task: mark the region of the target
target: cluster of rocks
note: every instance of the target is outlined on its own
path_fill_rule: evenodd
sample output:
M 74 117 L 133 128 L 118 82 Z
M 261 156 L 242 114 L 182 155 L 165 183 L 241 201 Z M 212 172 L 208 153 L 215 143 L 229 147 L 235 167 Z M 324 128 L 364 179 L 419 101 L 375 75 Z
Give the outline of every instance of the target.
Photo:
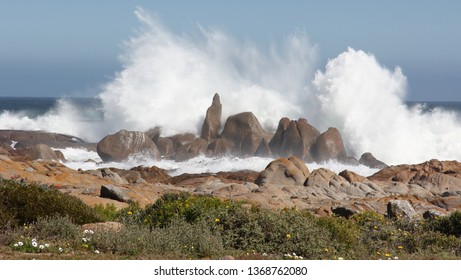
M 40 161 L 15 161 L 6 156 L 0 156 L 0 178 L 22 178 L 55 186 L 60 190 L 75 196 L 90 205 L 103 204 L 113 204 L 120 208 L 128 206 L 127 203 L 136 202 L 142 206 L 153 203 L 165 193 L 174 193 L 187 192 L 197 195 L 209 195 L 226 199 L 245 201 L 259 205 L 265 208 L 276 209 L 291 208 L 306 209 L 319 215 L 338 215 L 346 217 L 366 211 L 373 211 L 392 218 L 404 217 L 411 219 L 429 218 L 445 215 L 461 208 L 461 163 L 454 161 L 443 161 L 433 160 L 419 164 L 393 166 L 385 168 L 371 176 L 367 177 L 345 170 L 338 174 L 324 168 L 317 169 L 310 171 L 300 158 L 294 156 L 273 160 L 262 172 L 246 171 L 194 174 L 184 174 L 172 177 L 167 171 L 156 167 L 137 167 L 127 170 L 112 168 L 105 168 L 84 171 L 70 169 L 58 162 Z
M 122 130 L 112 135 L 108 135 L 97 144 L 97 152 L 104 161 L 122 161 L 134 156 L 145 156 L 158 159 L 159 157 L 180 160 L 185 160 L 203 154 L 209 156 L 235 155 L 242 157 L 254 156 L 271 157 L 280 157 L 295 156 L 307 162 L 324 162 L 330 160 L 335 160 L 345 162 L 349 164 L 362 164 L 375 168 L 383 168 L 387 165 L 376 159 L 369 153 L 362 155 L 361 159 L 357 160 L 347 155 L 341 134 L 336 128 L 330 128 L 322 133 L 308 123 L 306 119 L 292 120 L 285 117 L 281 119 L 275 133 L 270 133 L 263 128 L 256 117 L 252 112 L 244 112 L 228 117 L 221 131 L 222 106 L 219 95 L 215 93 L 211 106 L 207 109 L 202 128 L 201 136 L 197 138 L 194 134 L 187 133 L 164 137 L 160 135 L 160 128 L 154 128 L 144 133 L 135 131 Z
M 19 161 L 38 160 L 38 159 L 52 161 L 65 161 L 64 155 L 60 151 L 54 150 L 51 147 L 56 149 L 70 147 L 94 150 L 96 146 L 95 144 L 87 143 L 78 137 L 42 131 L 5 130 L 0 130 L 0 155 L 5 155 Z

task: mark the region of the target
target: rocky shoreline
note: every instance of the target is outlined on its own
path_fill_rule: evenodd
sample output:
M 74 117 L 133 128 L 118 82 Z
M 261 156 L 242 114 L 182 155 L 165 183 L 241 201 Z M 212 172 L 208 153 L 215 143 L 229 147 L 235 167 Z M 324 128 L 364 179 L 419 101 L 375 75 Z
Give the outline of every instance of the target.
M 347 217 L 365 211 L 373 211 L 390 217 L 405 216 L 410 219 L 445 215 L 461 208 L 461 162 L 432 160 L 420 164 L 389 166 L 378 160 L 370 153 L 363 154 L 359 160 L 347 155 L 340 133 L 335 127 L 321 133 L 304 119 L 294 120 L 282 118 L 275 133 L 266 132 L 251 111 L 229 116 L 221 130 L 221 105 L 219 95 L 215 94 L 205 116 L 200 137 L 188 133 L 164 137 L 158 127 L 145 132 L 123 130 L 105 137 L 99 143 L 88 143 L 77 137 L 39 131 L 0 130 L 0 176 L 4 178 L 20 178 L 52 185 L 61 190 L 79 198 L 89 205 L 113 203 L 120 209 L 133 201 L 143 206 L 153 203 L 166 192 L 187 192 L 198 195 L 210 195 L 226 199 L 246 201 L 273 209 L 290 208 L 307 209 L 318 215 L 338 215 Z M 214 157 L 231 154 L 241 157 L 262 156 L 276 158 L 264 170 L 191 174 L 184 174 L 172 177 L 167 171 L 154 166 L 148 167 L 141 166 L 126 170 L 111 168 L 104 168 L 93 170 L 74 170 L 65 166 L 65 158 L 61 152 L 51 148 L 73 147 L 96 151 L 103 161 L 123 161 L 133 156 L 139 156 L 158 159 L 186 160 L 199 155 Z M 361 164 L 381 170 L 371 176 L 364 177 L 346 169 L 338 174 L 324 168 L 308 170 L 306 162 L 322 162 L 327 160 L 336 160 L 350 165 Z
M 136 202 L 143 206 L 153 203 L 165 193 L 187 192 L 198 195 L 209 195 L 222 198 L 253 203 L 265 208 L 276 209 L 290 208 L 307 209 L 318 215 L 338 215 L 347 217 L 355 213 L 373 211 L 388 216 L 397 216 L 402 215 L 413 219 L 432 216 L 442 216 L 461 208 L 461 163 L 454 161 L 444 161 L 432 160 L 419 164 L 390 166 L 367 178 L 346 170 L 337 174 L 324 168 L 309 171 L 303 161 L 296 157 L 280 158 L 273 161 L 261 172 L 247 171 L 192 174 L 184 174 L 172 177 L 165 170 L 155 167 L 138 167 L 127 170 L 108 168 L 84 171 L 70 169 L 61 163 L 53 161 L 16 161 L 2 154 L 0 158 L 0 176 L 7 179 L 14 178 L 22 178 L 32 181 L 52 185 L 56 188 L 79 198 L 89 205 L 104 204 L 113 204 L 119 208 L 127 207 L 130 202 Z

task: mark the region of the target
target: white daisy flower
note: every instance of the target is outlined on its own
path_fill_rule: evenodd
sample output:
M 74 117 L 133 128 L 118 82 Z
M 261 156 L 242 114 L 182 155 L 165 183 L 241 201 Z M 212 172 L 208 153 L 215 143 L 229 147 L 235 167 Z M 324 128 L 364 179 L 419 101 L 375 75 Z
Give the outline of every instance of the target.
M 24 245 L 23 242 L 18 242 L 18 244 L 17 242 L 18 246 L 23 246 Z
M 43 250 L 45 247 L 44 245 L 39 245 L 39 249 Z
M 38 245 L 36 241 L 32 241 L 31 245 L 34 247 L 37 247 Z

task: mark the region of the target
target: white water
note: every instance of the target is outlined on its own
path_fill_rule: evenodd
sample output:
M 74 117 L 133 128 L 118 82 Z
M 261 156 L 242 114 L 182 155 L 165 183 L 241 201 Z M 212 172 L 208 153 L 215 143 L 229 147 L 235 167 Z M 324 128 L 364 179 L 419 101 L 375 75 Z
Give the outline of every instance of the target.
M 104 120 L 88 121 L 87 112 L 80 111 L 69 102 L 62 99 L 52 111 L 35 118 L 7 112 L 0 113 L 0 127 L 11 129 L 38 129 L 75 135 L 90 141 L 98 141 L 107 134 L 123 129 L 142 131 L 160 125 L 164 136 L 180 132 L 198 133 L 206 110 L 215 92 L 220 94 L 223 107 L 223 121 L 228 115 L 251 110 L 266 128 L 274 129 L 281 117 L 297 118 L 304 117 L 319 130 L 324 131 L 329 127 L 337 127 L 341 132 L 349 154 L 358 157 L 365 152 L 371 152 L 379 159 L 389 164 L 421 162 L 432 158 L 461 160 L 461 128 L 456 115 L 438 110 L 430 113 L 423 113 L 419 107 L 407 108 L 404 102 L 406 94 L 407 80 L 399 67 L 391 70 L 379 64 L 373 55 L 359 50 L 349 49 L 329 61 L 324 70 L 316 70 L 316 47 L 310 44 L 306 34 L 298 33 L 289 36 L 286 41 L 272 46 L 267 50 L 262 50 L 249 41 L 242 42 L 218 30 L 199 27 L 201 32 L 199 36 L 173 33 L 142 9 L 137 9 L 136 14 L 142 26 L 135 36 L 126 42 L 126 49 L 121 58 L 123 69 L 112 81 L 103 86 L 98 98 L 102 100 Z M 185 162 L 190 165 L 212 166 L 216 161 L 201 158 L 202 162 Z
M 59 149 L 64 155 L 67 160 L 66 165 L 70 168 L 76 169 L 89 170 L 110 167 L 114 167 L 122 169 L 129 169 L 139 166 L 155 166 L 167 170 L 171 176 L 176 176 L 185 173 L 193 174 L 206 173 L 216 173 L 222 171 L 236 171 L 249 170 L 259 172 L 263 170 L 273 159 L 269 158 L 253 157 L 246 158 L 230 157 L 229 156 L 216 158 L 211 158 L 203 156 L 199 156 L 186 161 L 160 160 L 152 160 L 148 161 L 144 160 L 139 160 L 135 158 L 124 162 L 110 162 L 104 163 L 99 157 L 97 153 L 85 150 L 72 148 Z M 363 176 L 368 176 L 374 174 L 379 169 L 372 169 L 362 165 L 356 166 L 352 166 L 333 161 L 322 164 L 307 164 L 310 171 L 323 167 L 329 169 L 334 172 L 338 173 L 346 169 L 357 173 Z

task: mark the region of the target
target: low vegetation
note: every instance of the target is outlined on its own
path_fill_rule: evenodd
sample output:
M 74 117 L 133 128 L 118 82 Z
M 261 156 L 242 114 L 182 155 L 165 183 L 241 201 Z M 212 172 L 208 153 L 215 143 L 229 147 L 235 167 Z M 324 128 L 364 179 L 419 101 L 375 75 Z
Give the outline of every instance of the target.
M 455 212 L 449 216 L 427 220 L 411 221 L 402 219 L 392 220 L 371 212 L 354 215 L 348 219 L 337 217 L 317 217 L 308 212 L 295 209 L 269 210 L 243 202 L 238 202 L 205 196 L 195 196 L 185 193 L 164 195 L 155 203 L 144 208 L 134 204 L 119 211 L 112 205 L 99 205 L 95 207 L 88 207 L 79 200 L 54 188 L 21 180 L 8 180 L 0 179 L 0 258 L 24 259 L 31 258 L 54 259 L 201 259 L 206 258 L 217 259 L 230 255 L 237 259 L 426 259 L 461 259 L 461 213 Z M 114 220 L 124 226 L 116 230 L 83 230 L 81 224 Z

